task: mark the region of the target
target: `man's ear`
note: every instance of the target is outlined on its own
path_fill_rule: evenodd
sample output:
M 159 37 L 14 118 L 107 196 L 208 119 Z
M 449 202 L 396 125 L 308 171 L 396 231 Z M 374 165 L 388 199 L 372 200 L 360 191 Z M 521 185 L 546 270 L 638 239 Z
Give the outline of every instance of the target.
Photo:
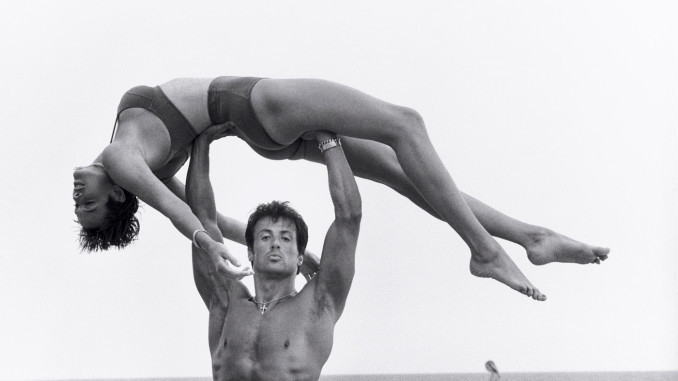
M 252 250 L 248 248 L 248 258 L 249 262 L 253 263 L 252 262 L 254 261 L 254 254 Z
M 298 266 L 301 266 L 303 264 L 304 258 L 304 254 L 300 254 L 298 257 Z
M 119 202 L 123 202 L 126 200 L 126 196 L 124 192 L 120 186 L 114 185 L 112 189 L 111 196 L 115 201 Z

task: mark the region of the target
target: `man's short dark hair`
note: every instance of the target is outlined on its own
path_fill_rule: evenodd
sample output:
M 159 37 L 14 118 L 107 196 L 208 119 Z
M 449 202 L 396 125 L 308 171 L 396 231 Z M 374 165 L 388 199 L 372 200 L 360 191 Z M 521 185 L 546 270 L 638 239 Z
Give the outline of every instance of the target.
M 105 205 L 109 212 L 105 225 L 97 228 L 86 228 L 82 227 L 79 234 L 79 242 L 83 251 L 90 251 L 108 250 L 111 246 L 121 249 L 128 245 L 137 238 L 140 228 L 138 219 L 135 215 L 138 209 L 139 202 L 137 197 L 125 189 L 122 189 L 125 195 L 125 200 L 122 202 L 115 201 L 111 196 Z
M 269 217 L 274 222 L 278 221 L 281 217 L 289 220 L 295 225 L 296 231 L 296 238 L 298 251 L 300 255 L 304 254 L 308 241 L 308 228 L 302 217 L 296 210 L 289 206 L 287 201 L 283 202 L 279 201 L 272 201 L 272 202 L 258 205 L 257 209 L 249 217 L 245 233 L 246 243 L 249 250 L 253 250 L 254 240 L 254 228 L 257 222 L 262 218 Z

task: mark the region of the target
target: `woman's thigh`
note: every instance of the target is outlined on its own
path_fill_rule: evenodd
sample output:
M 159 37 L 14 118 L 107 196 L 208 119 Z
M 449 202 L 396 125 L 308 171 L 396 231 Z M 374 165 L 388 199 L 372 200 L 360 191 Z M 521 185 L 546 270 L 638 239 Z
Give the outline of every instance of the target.
M 373 141 L 344 136 L 340 136 L 344 152 L 348 162 L 354 174 L 359 177 L 385 184 L 393 188 L 400 188 L 405 186 L 408 181 L 401 167 L 393 150 L 389 146 Z M 295 160 L 303 159 L 325 165 L 325 161 L 318 148 L 318 142 L 314 140 L 304 140 L 303 144 L 304 148 L 299 150 L 299 154 L 289 159 Z
M 411 110 L 391 104 L 347 86 L 328 81 L 315 79 L 266 79 L 259 82 L 252 91 L 252 105 L 255 113 L 272 139 L 281 144 L 289 144 L 308 131 L 327 130 L 346 136 L 386 142 L 399 133 L 400 128 L 410 123 Z

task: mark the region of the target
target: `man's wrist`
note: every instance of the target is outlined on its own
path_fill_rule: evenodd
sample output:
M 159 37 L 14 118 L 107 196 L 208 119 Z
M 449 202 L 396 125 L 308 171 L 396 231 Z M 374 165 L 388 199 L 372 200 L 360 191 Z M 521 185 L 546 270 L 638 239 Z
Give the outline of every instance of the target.
M 211 139 L 204 134 L 200 134 L 194 139 L 194 143 L 192 144 L 196 144 L 200 146 L 209 146 L 211 142 Z
M 323 154 L 328 150 L 336 147 L 340 147 L 341 146 L 341 142 L 340 138 L 336 137 L 337 138 L 333 138 L 322 141 L 319 143 L 318 147 L 322 155 Z

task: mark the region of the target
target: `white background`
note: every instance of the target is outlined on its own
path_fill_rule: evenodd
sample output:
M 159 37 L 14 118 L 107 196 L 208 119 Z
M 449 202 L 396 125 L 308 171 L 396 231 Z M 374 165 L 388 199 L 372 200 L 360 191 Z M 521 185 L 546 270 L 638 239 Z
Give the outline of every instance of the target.
M 207 340 L 207 312 L 192 281 L 189 242 L 150 206 L 143 209 L 141 237 L 129 250 L 90 254 L 79 253 L 71 198 L 73 166 L 89 164 L 109 140 L 119 99 L 128 88 L 143 84 L 154 86 L 173 78 L 242 75 L 273 77 L 317 77 L 344 83 L 396 104 L 413 107 L 423 115 L 433 142 L 460 189 L 517 218 L 554 229 L 576 239 L 613 248 L 609 260 L 600 266 L 561 265 L 531 266 L 519 245 L 501 242 L 529 279 L 550 298 L 538 304 L 493 281 L 474 278 L 468 272 L 469 251 L 454 231 L 384 186 L 360 179 L 364 211 L 354 284 L 323 374 L 427 372 L 484 372 L 483 363 L 492 358 L 502 371 L 541 371 L 678 370 L 678 273 L 676 242 L 676 145 L 677 73 L 676 3 L 616 1 L 455 1 L 388 1 L 287 1 L 283 2 L 237 1 L 2 1 L 0 7 L 0 114 L 2 118 L 0 160 L 0 379 L 209 376 L 211 371 Z M 243 220 L 258 203 L 275 199 L 290 200 L 311 226 L 309 248 L 318 253 L 332 214 L 324 167 L 302 162 L 272 162 L 258 157 L 242 142 L 231 137 L 212 148 L 212 177 L 220 211 Z M 231 250 L 245 257 L 245 248 L 231 244 Z

